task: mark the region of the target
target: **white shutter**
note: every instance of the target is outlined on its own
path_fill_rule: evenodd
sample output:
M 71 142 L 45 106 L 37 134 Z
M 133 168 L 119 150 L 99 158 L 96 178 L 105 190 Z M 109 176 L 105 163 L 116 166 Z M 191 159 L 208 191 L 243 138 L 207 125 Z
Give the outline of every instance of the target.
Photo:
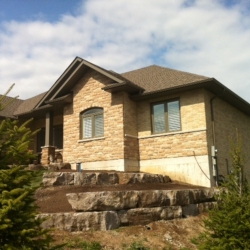
M 157 133 L 165 132 L 166 131 L 165 120 L 165 113 L 164 104 L 157 104 L 153 106 L 154 122 L 154 132 Z
M 104 134 L 104 127 L 103 114 L 99 114 L 101 115 L 96 115 L 95 118 L 95 135 L 96 137 L 101 136 L 105 135 Z
M 179 101 L 172 101 L 174 102 L 170 102 L 166 105 L 168 105 L 168 117 L 169 131 L 174 131 L 179 130 L 181 129 L 180 120 L 180 114 L 179 105 Z
M 92 117 L 87 117 L 83 118 L 83 137 L 86 138 L 92 137 Z

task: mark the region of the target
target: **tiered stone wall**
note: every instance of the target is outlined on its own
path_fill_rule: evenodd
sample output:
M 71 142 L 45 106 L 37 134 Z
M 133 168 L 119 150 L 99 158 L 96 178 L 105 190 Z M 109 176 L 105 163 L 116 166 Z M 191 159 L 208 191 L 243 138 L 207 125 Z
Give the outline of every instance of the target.
M 194 190 L 157 190 L 135 191 L 113 191 L 91 192 L 67 194 L 68 200 L 75 212 L 70 213 L 43 214 L 38 216 L 50 218 L 42 224 L 44 228 L 56 228 L 69 231 L 101 230 L 106 230 L 115 229 L 121 226 L 134 225 L 145 225 L 151 222 L 159 220 L 168 220 L 190 216 L 194 216 L 214 207 L 215 206 L 213 189 L 198 189 Z
M 77 186 L 96 185 L 124 185 L 136 183 L 166 183 L 170 182 L 170 177 L 156 174 L 138 173 L 111 172 L 94 172 L 90 171 L 92 172 L 87 172 L 83 173 L 79 172 L 50 172 L 44 173 L 43 178 L 43 186 L 45 187 L 71 185 Z

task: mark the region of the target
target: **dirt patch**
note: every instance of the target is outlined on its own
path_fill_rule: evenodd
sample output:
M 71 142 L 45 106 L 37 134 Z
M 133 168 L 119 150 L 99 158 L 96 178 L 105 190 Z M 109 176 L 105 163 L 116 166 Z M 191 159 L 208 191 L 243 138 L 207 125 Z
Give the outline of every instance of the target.
M 75 233 L 71 233 L 62 231 L 56 231 L 54 234 L 57 243 L 62 243 L 78 241 L 78 240 L 91 242 L 96 241 L 102 245 L 102 249 L 109 250 L 120 250 L 127 249 L 134 242 L 140 243 L 152 250 L 175 250 L 179 249 L 186 250 L 197 249 L 195 245 L 192 244 L 194 237 L 197 237 L 199 233 L 203 230 L 202 221 L 204 214 L 196 217 L 191 217 L 183 219 L 178 219 L 167 221 L 161 221 L 153 222 L 145 226 L 136 226 L 122 227 L 118 229 L 109 231 L 88 231 Z M 143 249 L 141 248 L 132 248 L 135 249 Z

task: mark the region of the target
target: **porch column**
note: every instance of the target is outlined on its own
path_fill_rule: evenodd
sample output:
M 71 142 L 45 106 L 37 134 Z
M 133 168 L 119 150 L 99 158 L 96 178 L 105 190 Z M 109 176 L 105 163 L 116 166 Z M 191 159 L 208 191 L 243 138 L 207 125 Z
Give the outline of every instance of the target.
M 48 112 L 46 113 L 45 124 L 45 146 L 52 146 L 53 134 L 53 112 Z
M 55 155 L 55 147 L 52 145 L 53 141 L 53 112 L 48 112 L 46 113 L 45 122 L 45 145 L 46 146 L 42 147 L 42 151 L 41 164 L 43 165 L 47 165 L 54 161 Z

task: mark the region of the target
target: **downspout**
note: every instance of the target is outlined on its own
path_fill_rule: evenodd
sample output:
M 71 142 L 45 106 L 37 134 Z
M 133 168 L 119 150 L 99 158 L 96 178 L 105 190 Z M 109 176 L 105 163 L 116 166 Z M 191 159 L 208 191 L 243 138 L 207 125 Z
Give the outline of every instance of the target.
M 212 128 L 212 136 L 213 142 L 212 151 L 214 150 L 211 155 L 212 155 L 214 164 L 213 165 L 215 172 L 215 178 L 216 186 L 218 186 L 219 182 L 219 174 L 218 167 L 217 154 L 217 150 L 215 146 L 216 143 L 215 130 L 214 112 L 213 101 L 220 96 L 226 91 L 226 88 L 223 88 L 222 92 L 215 96 L 210 99 L 211 114 Z

